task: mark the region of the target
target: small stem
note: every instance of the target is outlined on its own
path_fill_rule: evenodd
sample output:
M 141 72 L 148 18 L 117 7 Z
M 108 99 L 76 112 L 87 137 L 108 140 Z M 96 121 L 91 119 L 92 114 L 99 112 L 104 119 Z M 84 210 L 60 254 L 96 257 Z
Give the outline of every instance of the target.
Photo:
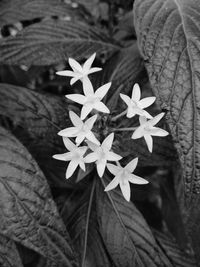
M 127 112 L 127 108 L 126 110 L 119 114 L 115 116 L 111 119 L 111 121 L 115 121 L 126 114 Z
M 129 128 L 114 128 L 111 130 L 116 131 L 133 131 L 137 129 L 139 127 L 131 127 Z

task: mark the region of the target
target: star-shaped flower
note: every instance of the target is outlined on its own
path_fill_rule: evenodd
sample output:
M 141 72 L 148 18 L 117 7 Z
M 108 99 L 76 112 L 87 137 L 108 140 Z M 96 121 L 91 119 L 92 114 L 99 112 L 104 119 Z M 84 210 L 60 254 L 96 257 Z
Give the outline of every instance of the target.
M 131 196 L 130 190 L 130 186 L 129 181 L 130 183 L 139 184 L 146 184 L 149 182 L 148 181 L 132 173 L 135 169 L 137 165 L 138 161 L 138 158 L 136 158 L 131 161 L 124 167 L 111 164 L 109 164 L 108 162 L 107 167 L 111 173 L 115 176 L 113 180 L 109 183 L 105 189 L 105 191 L 109 191 L 117 187 L 119 183 L 123 195 L 126 200 L 129 201 L 130 201 L 130 194 Z
M 60 131 L 58 134 L 61 136 L 66 137 L 76 137 L 76 144 L 79 145 L 85 138 L 94 143 L 98 145 L 100 144 L 98 140 L 96 138 L 94 134 L 91 130 L 97 118 L 97 115 L 95 115 L 91 117 L 84 122 L 80 119 L 78 115 L 72 111 L 70 111 L 69 114 L 71 120 L 74 126 L 75 127 L 70 127 Z
M 137 115 L 144 116 L 150 119 L 153 117 L 146 111 L 144 110 L 143 109 L 148 107 L 153 104 L 154 100 L 155 102 L 156 97 L 147 97 L 140 100 L 141 96 L 141 92 L 140 88 L 138 84 L 135 84 L 133 87 L 132 94 L 131 98 L 128 96 L 124 94 L 120 94 L 120 96 L 122 99 L 127 105 L 128 106 L 127 111 L 127 117 L 130 118 L 131 118 L 137 114 Z
M 66 153 L 53 155 L 53 158 L 64 161 L 70 161 L 68 165 L 68 167 L 66 171 L 66 177 L 67 179 L 70 178 L 78 166 L 80 166 L 81 169 L 85 171 L 85 162 L 83 157 L 86 152 L 87 148 L 87 146 L 78 147 L 66 137 L 63 137 L 63 140 L 65 147 L 70 151 Z
M 74 71 L 65 70 L 56 72 L 56 74 L 63 76 L 73 77 L 72 78 L 69 84 L 73 85 L 76 81 L 80 80 L 83 82 L 88 79 L 88 75 L 92 73 L 97 72 L 102 70 L 102 68 L 96 68 L 98 67 L 91 68 L 91 67 L 96 55 L 96 53 L 94 53 L 91 57 L 90 56 L 82 66 L 75 60 L 71 58 L 68 59 L 69 64 L 73 70 Z
M 142 116 L 139 117 L 140 125 L 135 131 L 132 136 L 131 138 L 133 139 L 137 139 L 143 137 L 144 137 L 145 140 L 147 145 L 150 152 L 152 152 L 153 148 L 153 141 L 152 136 L 158 136 L 163 137 L 168 135 L 169 133 L 166 131 L 160 128 L 156 127 L 154 127 L 161 119 L 164 115 L 164 113 L 161 113 L 149 120 Z
M 87 142 L 89 147 L 93 152 L 89 154 L 85 157 L 85 162 L 89 163 L 92 162 L 96 162 L 98 175 L 101 177 L 103 176 L 107 162 L 108 161 L 117 161 L 121 159 L 122 157 L 119 155 L 109 150 L 111 150 L 111 149 L 114 137 L 114 133 L 111 133 L 110 135 L 106 137 L 100 146 L 90 142 Z
M 93 86 L 92 85 L 89 79 L 83 83 L 83 87 L 84 95 L 78 94 L 72 94 L 66 95 L 67 98 L 82 105 L 83 105 L 81 112 L 81 118 L 82 120 L 86 118 L 89 113 L 94 109 L 105 113 L 110 113 L 110 112 L 106 105 L 102 102 L 101 101 L 108 91 L 111 85 L 111 82 L 107 83 L 100 87 L 94 92 Z

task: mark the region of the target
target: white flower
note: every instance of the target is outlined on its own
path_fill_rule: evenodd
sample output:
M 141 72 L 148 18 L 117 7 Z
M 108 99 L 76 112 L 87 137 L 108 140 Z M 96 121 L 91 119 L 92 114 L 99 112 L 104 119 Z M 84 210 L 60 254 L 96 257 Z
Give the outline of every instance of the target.
M 63 76 L 73 77 L 72 78 L 69 84 L 73 85 L 76 81 L 81 80 L 84 84 L 84 81 L 88 79 L 88 75 L 95 72 L 102 70 L 102 68 L 96 68 L 98 67 L 92 68 L 91 67 L 91 66 L 95 58 L 96 54 L 95 52 L 91 57 L 89 57 L 83 65 L 82 67 L 75 59 L 69 58 L 69 64 L 73 70 L 74 71 L 65 70 L 56 72 L 56 74 Z
M 120 96 L 125 103 L 126 103 L 128 107 L 127 112 L 127 117 L 130 118 L 131 118 L 137 114 L 137 115 L 144 116 L 150 119 L 152 117 L 147 111 L 143 110 L 143 109 L 148 107 L 153 104 L 154 100 L 155 102 L 156 97 L 147 97 L 140 100 L 141 96 L 141 92 L 140 88 L 138 84 L 135 84 L 133 87 L 132 94 L 131 98 L 128 96 L 124 94 L 120 94 Z
M 67 179 L 72 176 L 72 175 L 78 166 L 80 166 L 81 169 L 85 171 L 85 162 L 83 157 L 87 149 L 87 146 L 78 147 L 66 137 L 63 137 L 63 140 L 65 147 L 70 151 L 66 153 L 53 155 L 53 158 L 64 161 L 70 161 L 68 165 L 68 167 L 66 171 L 66 177 Z
M 109 150 L 111 150 L 111 149 L 114 137 L 114 133 L 111 133 L 110 135 L 106 137 L 100 146 L 97 145 L 88 141 L 88 143 L 87 141 L 89 147 L 93 152 L 89 154 L 85 157 L 85 162 L 89 163 L 92 162 L 96 162 L 98 175 L 101 177 L 103 176 L 107 162 L 108 161 L 117 161 L 121 159 L 122 157 L 119 155 Z
M 111 164 L 109 164 L 108 162 L 107 167 L 112 174 L 115 175 L 114 179 L 109 183 L 105 189 L 105 191 L 109 191 L 117 187 L 119 183 L 123 195 L 126 200 L 129 201 L 130 201 L 130 194 L 131 196 L 130 190 L 130 186 L 129 181 L 130 183 L 139 184 L 146 184 L 149 182 L 148 181 L 132 173 L 135 169 L 137 165 L 138 161 L 138 158 L 136 158 L 131 161 L 124 167 Z
M 94 109 L 105 113 L 110 113 L 110 112 L 106 105 L 102 102 L 101 101 L 108 91 L 111 85 L 111 82 L 108 83 L 100 87 L 94 92 L 93 86 L 92 85 L 89 79 L 84 83 L 83 82 L 83 87 L 84 95 L 78 94 L 72 94 L 66 95 L 67 98 L 82 105 L 83 105 L 81 112 L 81 118 L 82 120 L 86 118 L 89 113 Z
M 153 148 L 153 140 L 151 136 L 161 136 L 159 137 L 167 136 L 169 133 L 166 131 L 160 128 L 156 127 L 154 127 L 161 119 L 164 115 L 164 113 L 160 113 L 160 114 L 149 120 L 148 121 L 145 117 L 139 116 L 140 126 L 136 129 L 131 138 L 134 139 L 142 138 L 143 136 L 147 144 L 149 151 L 152 152 Z
M 75 127 L 70 127 L 60 131 L 58 134 L 61 136 L 66 137 L 76 137 L 76 144 L 78 145 L 86 138 L 90 141 L 97 144 L 98 145 L 100 144 L 91 130 L 97 118 L 97 115 L 95 115 L 91 117 L 84 122 L 80 119 L 78 115 L 72 111 L 70 111 L 69 114 L 70 118 L 72 122 Z

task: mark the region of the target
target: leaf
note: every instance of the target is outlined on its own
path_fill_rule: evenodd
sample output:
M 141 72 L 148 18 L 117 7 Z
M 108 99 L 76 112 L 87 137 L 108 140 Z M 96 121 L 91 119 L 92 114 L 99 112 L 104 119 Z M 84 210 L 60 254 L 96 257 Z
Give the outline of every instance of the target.
M 2 0 L 0 3 L 0 27 L 20 21 L 28 20 L 32 20 L 36 18 L 40 18 L 54 16 L 60 16 L 70 18 L 70 17 L 74 18 L 74 16 L 80 18 L 84 17 L 83 9 L 81 5 L 77 8 L 73 8 L 71 4 L 63 1 L 51 0 Z
M 109 267 L 113 266 L 111 261 L 107 252 L 101 236 L 99 232 L 98 225 L 95 208 L 95 198 L 92 199 L 92 204 L 91 211 L 89 217 L 89 222 L 88 227 L 86 224 L 88 218 L 88 214 L 89 198 L 90 193 L 87 191 L 77 204 L 72 213 L 66 220 L 67 226 L 68 229 L 77 251 L 79 251 L 80 257 L 81 262 L 83 252 L 85 247 L 85 243 L 86 226 L 88 229 L 87 236 L 86 257 L 85 266 L 90 267 Z
M 22 87 L 6 84 L 0 84 L 0 93 L 1 97 L 0 106 L 0 114 L 10 119 L 14 126 L 14 132 L 23 144 L 28 147 L 29 150 L 40 164 L 40 166 L 50 181 L 54 186 L 65 186 L 70 184 L 70 181 L 66 183 L 65 175 L 64 174 L 66 170 L 66 165 L 52 158 L 52 155 L 58 153 L 62 153 L 65 149 L 61 138 L 57 134 L 59 130 L 71 125 L 68 115 L 68 105 L 64 97 L 59 97 L 54 95 L 46 94 L 45 95 L 37 92 L 32 91 Z
M 126 202 L 118 190 L 113 190 L 106 196 L 100 181 L 97 185 L 96 195 L 97 207 L 97 216 L 100 230 L 107 249 L 112 259 L 117 267 L 127 266 L 164 266 L 168 267 L 173 266 L 168 259 L 162 252 L 157 245 L 152 233 L 144 219 L 140 213 L 131 202 Z
M 174 266 L 179 267 L 197 267 L 196 262 L 193 256 L 194 255 L 187 254 L 179 248 L 179 247 L 175 241 L 171 236 L 164 233 L 159 232 L 154 230 L 154 235 L 159 244 L 162 248 L 163 250 L 170 259 Z
M 1 63 L 17 65 L 22 64 L 27 66 L 34 65 L 47 65 L 60 63 L 64 63 L 70 57 L 74 58 L 89 57 L 93 52 L 102 53 L 113 53 L 121 48 L 114 43 L 107 35 L 98 28 L 86 24 L 77 20 L 73 22 L 60 20 L 53 20 L 49 19 L 38 23 L 37 23 L 26 28 L 20 32 L 14 37 L 8 37 L 0 42 L 0 61 Z
M 189 1 L 169 0 L 165 1 L 151 0 L 136 0 L 134 6 L 135 26 L 141 53 L 145 61 L 153 91 L 157 97 L 161 107 L 167 111 L 167 121 L 169 125 L 174 142 L 178 152 L 182 167 L 182 178 L 181 185 L 184 191 L 180 200 L 182 211 L 188 232 L 192 238 L 193 244 L 197 251 L 197 255 L 200 255 L 200 239 L 195 237 L 199 236 L 200 230 L 199 224 L 200 214 L 197 208 L 200 204 L 200 141 L 200 132 L 199 127 L 200 123 L 199 108 L 200 90 L 200 75 L 199 71 L 200 65 L 200 55 L 199 22 L 200 2 L 193 0 Z
M 13 241 L 6 237 L 0 234 L 0 266 L 5 267 L 21 267 L 23 266 L 19 255 L 15 244 Z
M 0 220 L 1 218 L 0 232 L 7 237 L 12 239 L 33 250 L 52 261 L 57 263 L 57 266 L 77 266 L 73 250 L 69 240 L 69 236 L 59 215 L 55 204 L 53 200 L 47 183 L 43 174 L 31 156 L 25 148 L 16 138 L 3 128 L 0 128 L 0 145 L 1 149 L 0 158 L 0 167 L 1 171 L 0 178 Z

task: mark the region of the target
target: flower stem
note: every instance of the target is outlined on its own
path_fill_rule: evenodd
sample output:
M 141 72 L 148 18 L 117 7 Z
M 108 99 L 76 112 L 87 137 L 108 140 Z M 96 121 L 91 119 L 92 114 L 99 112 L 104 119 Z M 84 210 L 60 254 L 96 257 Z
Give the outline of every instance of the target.
M 128 128 L 114 128 L 111 130 L 116 131 L 135 131 L 133 130 L 137 129 L 137 127 L 132 127 Z
M 115 121 L 126 114 L 127 112 L 127 108 L 126 110 L 115 116 L 111 119 L 111 121 Z

